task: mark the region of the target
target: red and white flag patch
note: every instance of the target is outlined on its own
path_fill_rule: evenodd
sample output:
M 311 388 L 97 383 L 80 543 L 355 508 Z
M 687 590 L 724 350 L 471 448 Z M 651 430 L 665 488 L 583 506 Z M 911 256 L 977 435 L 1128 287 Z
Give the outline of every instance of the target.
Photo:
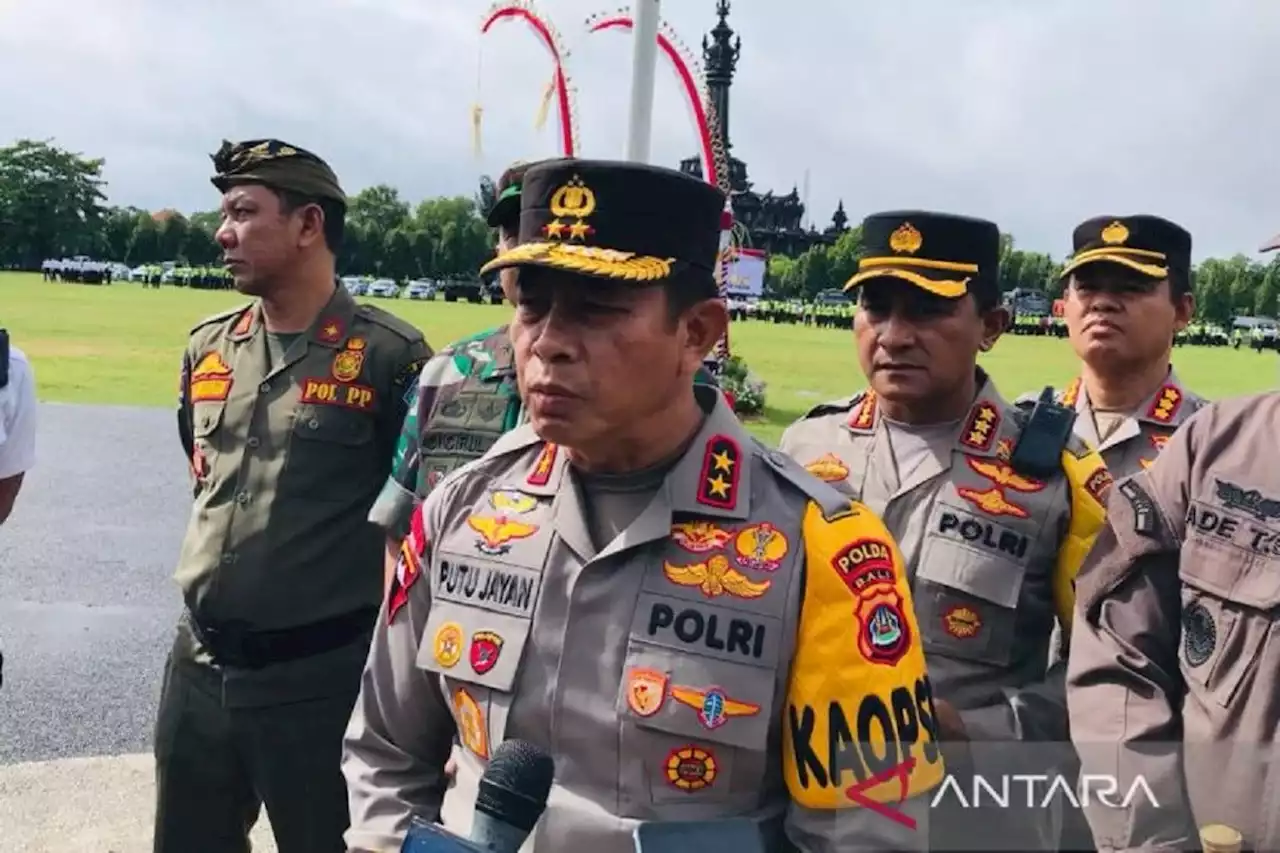
M 423 509 L 420 505 L 412 513 L 409 533 L 402 542 L 394 574 L 388 592 L 387 612 L 388 624 L 392 622 L 399 611 L 407 603 L 410 589 L 422 574 L 422 559 L 426 552 L 429 542 L 423 517 Z

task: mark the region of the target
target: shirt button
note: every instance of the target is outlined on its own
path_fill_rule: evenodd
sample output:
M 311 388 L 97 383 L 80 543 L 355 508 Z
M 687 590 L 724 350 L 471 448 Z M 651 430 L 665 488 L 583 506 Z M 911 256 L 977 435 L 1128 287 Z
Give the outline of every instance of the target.
M 264 393 L 269 392 L 270 386 L 268 382 L 264 382 L 259 386 L 259 392 Z
M 235 499 L 238 504 L 244 505 L 248 503 L 250 498 L 249 494 L 246 492 L 241 492 L 236 495 Z
M 315 419 L 311 419 L 308 423 L 308 428 L 312 430 L 316 430 L 319 426 L 319 422 Z
M 221 561 L 224 565 L 229 565 L 235 561 L 235 555 L 229 552 L 223 554 Z
M 246 443 L 249 448 L 257 448 L 260 442 L 258 438 L 252 436 L 248 438 Z

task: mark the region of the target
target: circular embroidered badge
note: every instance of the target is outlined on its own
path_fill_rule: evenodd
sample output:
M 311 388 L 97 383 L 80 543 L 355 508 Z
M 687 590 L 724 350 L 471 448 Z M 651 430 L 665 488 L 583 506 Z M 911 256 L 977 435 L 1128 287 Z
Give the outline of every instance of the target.
M 716 759 L 710 751 L 693 745 L 671 750 L 666 763 L 666 776 L 671 785 L 683 791 L 693 792 L 712 786 L 718 771 Z
M 1203 604 L 1195 602 L 1184 609 L 1182 617 L 1183 644 L 1184 658 L 1189 666 L 1197 667 L 1205 663 L 1212 654 L 1216 645 L 1216 626 L 1212 616 Z
M 457 664 L 461 658 L 463 642 L 463 633 L 460 625 L 453 622 L 445 622 L 437 631 L 433 639 L 434 656 L 437 663 L 444 668 L 451 668 Z
M 974 609 L 963 605 L 953 605 L 943 615 L 943 626 L 947 634 L 958 639 L 968 639 L 977 635 L 983 624 L 981 617 Z

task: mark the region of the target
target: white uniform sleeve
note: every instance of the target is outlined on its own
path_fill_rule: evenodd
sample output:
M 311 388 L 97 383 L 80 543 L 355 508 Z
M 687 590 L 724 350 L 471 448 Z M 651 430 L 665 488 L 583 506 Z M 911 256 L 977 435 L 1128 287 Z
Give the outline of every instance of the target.
M 7 479 L 25 473 L 35 465 L 36 424 L 36 400 L 34 372 L 26 357 L 15 348 L 11 352 L 9 386 L 5 391 L 9 398 L 6 405 L 0 406 L 0 458 L 0 479 Z

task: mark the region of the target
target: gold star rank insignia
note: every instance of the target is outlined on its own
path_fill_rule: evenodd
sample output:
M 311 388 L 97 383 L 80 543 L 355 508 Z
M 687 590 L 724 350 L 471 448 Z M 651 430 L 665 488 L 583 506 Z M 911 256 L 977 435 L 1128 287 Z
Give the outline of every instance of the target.
M 344 329 L 342 323 L 336 319 L 330 319 L 322 321 L 318 328 L 317 338 L 324 343 L 337 343 L 342 337 Z
M 742 454 L 739 444 L 732 438 L 722 434 L 712 436 L 706 443 L 699 481 L 698 503 L 721 509 L 731 509 L 736 506 Z
M 547 222 L 543 229 L 547 237 L 552 238 L 559 238 L 563 235 L 564 229 L 567 227 L 557 219 Z

